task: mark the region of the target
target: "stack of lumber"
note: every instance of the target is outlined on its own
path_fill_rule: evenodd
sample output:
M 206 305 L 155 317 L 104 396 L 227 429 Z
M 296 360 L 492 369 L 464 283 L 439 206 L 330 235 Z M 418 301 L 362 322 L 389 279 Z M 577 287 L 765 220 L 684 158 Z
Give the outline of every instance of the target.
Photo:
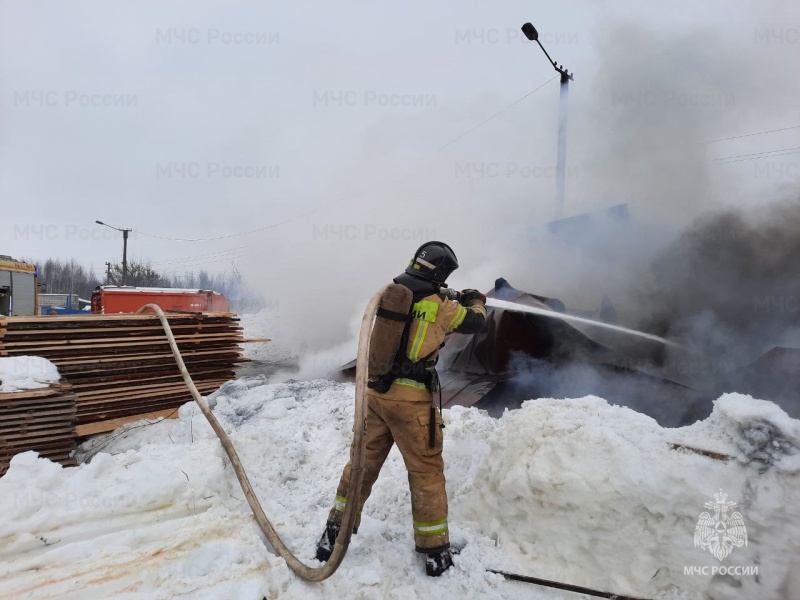
M 31 450 L 37 451 L 40 455 L 65 465 L 74 465 L 75 461 L 69 456 L 76 448 L 76 396 L 67 384 L 54 384 L 49 387 L 0 394 L 0 477 L 8 470 L 9 461 L 15 454 Z
M 0 317 L 0 356 L 34 355 L 44 357 L 56 365 L 60 373 L 72 386 L 77 396 L 78 435 L 107 431 L 135 417 L 164 415 L 192 399 L 181 376 L 158 318 L 152 314 L 141 315 L 133 314 L 99 315 L 80 315 L 19 317 Z M 239 344 L 245 341 L 236 316 L 228 313 L 170 313 L 167 317 L 186 366 L 200 393 L 209 394 L 226 381 L 234 378 L 237 364 L 247 361 Z M 89 426 L 103 422 L 108 426 Z

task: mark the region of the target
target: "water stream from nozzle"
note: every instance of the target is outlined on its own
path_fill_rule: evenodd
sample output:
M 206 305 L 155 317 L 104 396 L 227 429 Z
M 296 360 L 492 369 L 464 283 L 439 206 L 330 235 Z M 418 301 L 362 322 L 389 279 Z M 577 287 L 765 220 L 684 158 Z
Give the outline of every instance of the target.
M 613 330 L 641 337 L 662 343 L 671 346 L 678 346 L 673 342 L 671 342 L 661 337 L 632 329 L 595 320 L 566 314 L 551 310 L 513 302 L 506 301 L 486 297 L 486 306 L 502 309 L 539 315 L 552 318 Z

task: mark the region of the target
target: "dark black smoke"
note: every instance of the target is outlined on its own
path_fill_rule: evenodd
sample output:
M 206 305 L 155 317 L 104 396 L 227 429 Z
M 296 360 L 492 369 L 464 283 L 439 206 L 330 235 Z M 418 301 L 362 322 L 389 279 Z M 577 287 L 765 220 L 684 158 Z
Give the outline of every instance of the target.
M 642 329 L 671 339 L 689 348 L 698 361 L 704 361 L 715 376 L 729 374 L 754 361 L 771 348 L 778 346 L 800 347 L 800 201 L 795 200 L 774 203 L 747 210 L 727 210 L 698 219 L 653 261 L 649 276 L 642 278 L 635 291 L 641 316 L 639 325 Z

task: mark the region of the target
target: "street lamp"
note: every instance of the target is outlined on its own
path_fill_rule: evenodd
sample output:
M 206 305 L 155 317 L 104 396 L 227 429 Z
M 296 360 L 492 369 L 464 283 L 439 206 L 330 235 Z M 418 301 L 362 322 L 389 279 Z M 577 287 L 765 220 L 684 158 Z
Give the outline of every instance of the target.
M 556 176 L 556 219 L 561 218 L 563 214 L 565 194 L 566 135 L 567 121 L 567 109 L 568 87 L 569 81 L 573 80 L 573 75 L 551 58 L 539 40 L 538 32 L 531 23 L 525 23 L 521 28 L 526 37 L 531 41 L 536 41 L 553 67 L 560 75 L 560 95 L 558 141 L 557 167 Z
M 123 233 L 123 262 L 122 285 L 126 285 L 127 281 L 127 247 L 128 233 L 133 229 L 121 228 L 117 228 L 96 219 L 96 223 L 100 225 L 106 226 L 115 230 L 119 231 Z

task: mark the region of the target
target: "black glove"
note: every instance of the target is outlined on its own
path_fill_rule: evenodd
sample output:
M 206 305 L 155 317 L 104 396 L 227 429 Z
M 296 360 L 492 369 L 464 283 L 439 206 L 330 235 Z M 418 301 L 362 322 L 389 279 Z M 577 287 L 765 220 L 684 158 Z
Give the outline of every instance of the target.
M 471 306 L 475 301 L 479 301 L 485 305 L 486 303 L 486 296 L 482 293 L 477 290 L 473 289 L 466 289 L 461 291 L 461 304 L 464 306 Z

